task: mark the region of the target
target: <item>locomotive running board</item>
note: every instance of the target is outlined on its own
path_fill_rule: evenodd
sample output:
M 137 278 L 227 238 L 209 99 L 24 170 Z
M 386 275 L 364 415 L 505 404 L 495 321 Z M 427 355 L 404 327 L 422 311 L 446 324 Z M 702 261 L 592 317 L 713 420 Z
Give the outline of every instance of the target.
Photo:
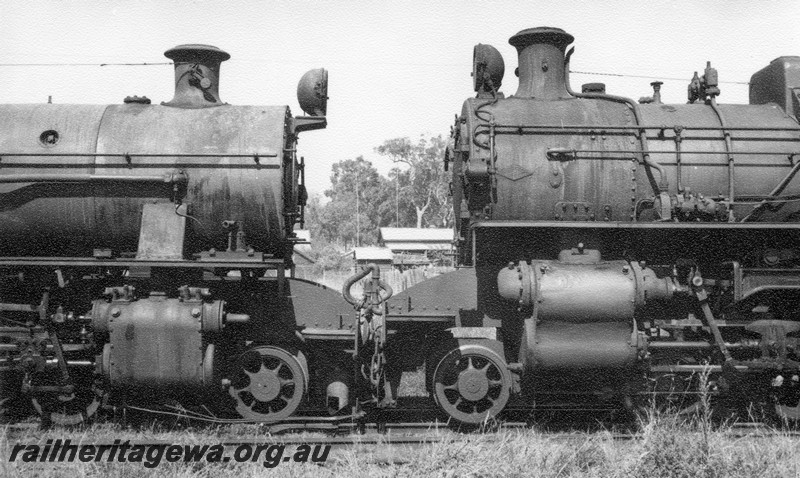
M 556 257 L 561 249 L 576 246 L 583 242 L 588 249 L 598 247 L 604 257 L 655 257 L 668 255 L 669 251 L 691 251 L 703 245 L 706 256 L 711 257 L 717 252 L 724 256 L 726 250 L 748 250 L 761 239 L 768 239 L 774 248 L 794 248 L 800 241 L 800 223 L 662 222 L 565 221 L 487 221 L 475 222 L 470 229 L 473 264 L 505 264 L 520 257 L 536 257 L 544 253 L 547 257 Z M 549 250 L 542 250 L 543 245 L 551 245 Z

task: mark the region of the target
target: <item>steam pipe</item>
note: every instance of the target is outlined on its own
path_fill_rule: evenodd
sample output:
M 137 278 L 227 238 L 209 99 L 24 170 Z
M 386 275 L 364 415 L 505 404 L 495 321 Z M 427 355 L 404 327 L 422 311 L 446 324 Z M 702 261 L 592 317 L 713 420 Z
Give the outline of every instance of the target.
M 793 165 L 793 166 L 789 173 L 781 181 L 768 195 L 767 198 L 775 198 L 785 189 L 800 169 L 800 160 Z M 769 199 L 765 199 L 760 203 L 749 214 L 742 219 L 741 222 L 745 222 L 770 201 Z
M 712 95 L 709 103 L 719 120 L 724 137 L 725 148 L 728 161 L 728 194 L 729 200 L 733 203 L 735 200 L 735 184 L 734 161 L 734 156 L 732 153 L 732 144 L 730 132 L 727 131 L 725 119 L 718 107 L 714 96 Z M 731 207 L 729 220 L 733 222 L 733 210 Z
M 648 166 L 659 171 L 659 176 L 658 193 L 669 190 L 668 180 L 663 166 L 651 159 L 647 144 L 646 131 L 642 126 L 642 121 L 641 114 L 638 103 L 629 98 L 613 95 L 593 93 L 576 93 L 571 89 L 569 79 L 569 63 L 571 55 L 575 52 L 573 46 L 566 54 L 564 62 L 564 72 L 565 88 L 570 95 L 577 98 L 600 99 L 627 104 L 633 111 L 636 123 L 639 127 L 637 136 L 639 140 L 642 153 L 642 161 Z
M 379 283 L 379 287 L 385 291 L 388 294 L 377 303 L 383 302 L 393 295 L 393 290 L 389 284 L 379 278 L 380 274 L 380 269 L 375 263 L 369 263 L 366 268 L 348 279 L 343 286 L 342 293 L 344 299 L 353 306 L 359 308 L 363 306 L 363 302 L 355 299 L 350 292 L 350 290 L 355 283 L 372 273 L 374 279 L 378 279 Z

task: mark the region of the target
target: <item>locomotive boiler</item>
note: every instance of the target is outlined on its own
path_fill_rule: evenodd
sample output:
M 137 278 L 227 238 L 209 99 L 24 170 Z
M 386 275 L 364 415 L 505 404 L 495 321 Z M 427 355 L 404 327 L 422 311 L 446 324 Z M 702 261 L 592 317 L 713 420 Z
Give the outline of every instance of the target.
M 164 53 L 174 62 L 175 98 L 157 105 L 145 97 L 131 96 L 118 105 L 0 105 L 0 388 L 1 408 L 19 412 L 30 402 L 46 421 L 68 424 L 82 422 L 104 409 L 160 403 L 218 405 L 220 415 L 259 421 L 277 421 L 306 407 L 346 404 L 349 380 L 340 379 L 342 364 L 349 365 L 341 337 L 351 337 L 350 308 L 336 291 L 292 277 L 293 226 L 302 222 L 306 198 L 303 160 L 295 153 L 299 133 L 326 127 L 327 73 L 323 68 L 305 73 L 298 86 L 298 99 L 307 116 L 293 116 L 288 106 L 233 106 L 220 98 L 220 65 L 231 55 L 210 45 L 180 45 Z
M 707 391 L 735 410 L 753 405 L 786 419 L 798 418 L 800 261 L 800 185 L 794 178 L 800 166 L 800 95 L 800 57 L 779 57 L 751 78 L 749 105 L 719 105 L 719 73 L 709 64 L 689 81 L 687 104 L 663 104 L 659 82 L 653 82 L 653 94 L 638 101 L 606 93 L 603 84 L 591 83 L 574 92 L 568 79 L 573 37 L 559 28 L 540 27 L 521 31 L 508 40 L 519 52 L 519 86 L 512 96 L 500 92 L 506 64 L 498 51 L 489 45 L 475 45 L 472 77 L 476 97 L 466 100 L 454 124 L 444 167 L 451 170 L 459 270 L 421 284 L 389 299 L 388 321 L 429 321 L 427 364 L 429 389 L 439 407 L 458 422 L 477 423 L 510 407 L 530 409 L 597 406 L 618 402 L 635 408 L 651 397 L 683 403 L 698 392 L 699 377 L 706 373 Z

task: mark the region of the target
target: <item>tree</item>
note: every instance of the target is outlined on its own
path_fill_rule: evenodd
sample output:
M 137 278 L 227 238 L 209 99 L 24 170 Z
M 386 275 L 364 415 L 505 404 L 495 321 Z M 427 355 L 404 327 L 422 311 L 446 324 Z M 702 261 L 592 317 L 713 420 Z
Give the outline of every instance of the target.
M 449 193 L 449 175 L 444 171 L 442 163 L 447 142 L 440 135 L 426 139 L 422 136 L 415 144 L 408 138 L 398 138 L 385 141 L 382 145 L 376 148 L 376 152 L 387 157 L 395 163 L 405 165 L 404 169 L 397 168 L 392 171 L 400 189 L 400 200 L 412 205 L 416 214 L 416 227 L 420 228 L 429 226 L 450 227 L 453 221 L 452 199 Z
M 374 244 L 377 240 L 378 228 L 389 223 L 390 219 L 389 212 L 382 205 L 389 200 L 391 190 L 387 185 L 387 179 L 381 176 L 371 163 L 362 157 L 340 161 L 332 165 L 331 188 L 325 191 L 325 195 L 331 200 L 317 211 L 313 219 L 317 224 L 312 226 L 318 235 L 330 242 L 343 244 L 345 247 Z

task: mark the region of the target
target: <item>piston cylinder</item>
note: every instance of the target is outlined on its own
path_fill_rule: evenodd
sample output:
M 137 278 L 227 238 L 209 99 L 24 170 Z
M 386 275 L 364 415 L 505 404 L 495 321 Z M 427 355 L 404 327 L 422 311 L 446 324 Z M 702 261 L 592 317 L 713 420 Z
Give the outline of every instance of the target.
M 101 367 L 106 378 L 112 386 L 127 389 L 142 389 L 175 392 L 209 385 L 212 354 L 204 354 L 203 333 L 214 333 L 223 327 L 224 301 L 208 301 L 171 299 L 162 295 L 152 294 L 148 299 L 131 299 L 121 298 L 108 301 L 101 300 L 95 301 L 92 313 L 94 332 L 108 335 L 101 362 Z
M 498 273 L 498 291 L 503 298 L 516 301 L 524 308 L 537 304 L 537 315 L 538 319 L 568 322 L 607 322 L 632 320 L 636 309 L 644 306 L 648 301 L 669 299 L 679 288 L 671 278 L 658 278 L 652 269 L 642 268 L 636 263 L 619 260 L 586 264 L 567 263 L 556 261 L 535 261 L 530 264 L 523 261 L 516 265 L 511 264 Z
M 522 310 L 527 310 L 530 315 L 524 319 L 521 342 L 521 358 L 526 373 L 616 368 L 628 368 L 636 359 L 642 341 L 634 322 L 636 313 L 653 301 L 667 300 L 683 289 L 671 277 L 659 278 L 652 269 L 643 268 L 638 263 L 619 260 L 602 262 L 599 251 L 562 251 L 559 261 L 534 261 L 529 264 L 523 260 L 517 265 L 511 264 L 498 273 L 498 291 L 503 298 L 517 302 Z

